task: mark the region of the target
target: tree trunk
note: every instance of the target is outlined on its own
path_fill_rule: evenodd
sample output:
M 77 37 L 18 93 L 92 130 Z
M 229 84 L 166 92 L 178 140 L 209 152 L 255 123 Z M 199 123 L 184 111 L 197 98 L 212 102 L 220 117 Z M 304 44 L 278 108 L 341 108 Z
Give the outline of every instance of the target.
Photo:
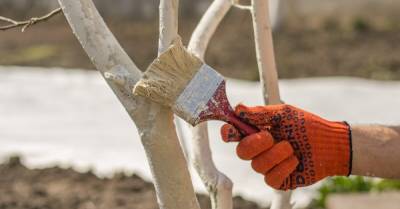
M 132 89 L 134 85 L 141 77 L 141 72 L 132 61 L 121 47 L 98 13 L 92 1 L 88 0 L 58 0 L 68 21 L 75 35 L 93 63 L 106 79 L 108 83 L 137 126 L 146 153 L 153 177 L 159 205 L 163 209 L 199 209 L 199 207 L 194 191 L 183 153 L 179 144 L 178 139 L 173 122 L 173 114 L 169 109 L 139 97 L 132 96 Z M 176 34 L 177 28 L 177 13 L 178 1 L 162 1 L 160 3 L 160 10 L 162 10 L 160 25 L 160 44 L 162 51 Z

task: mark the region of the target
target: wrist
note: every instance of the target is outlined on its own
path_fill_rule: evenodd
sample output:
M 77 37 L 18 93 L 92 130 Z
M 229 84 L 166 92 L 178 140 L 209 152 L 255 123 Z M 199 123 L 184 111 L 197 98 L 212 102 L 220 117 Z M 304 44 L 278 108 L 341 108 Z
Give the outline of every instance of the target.
M 313 129 L 310 131 L 314 132 L 313 135 L 318 136 L 319 140 L 314 142 L 313 152 L 314 152 L 316 157 L 321 158 L 313 162 L 319 162 L 318 166 L 320 171 L 319 176 L 321 179 L 327 176 L 348 176 L 351 172 L 352 167 L 351 134 L 351 129 L 349 124 L 345 122 L 339 122 L 323 120 L 314 120 L 316 121 L 313 125 Z
M 331 152 L 326 154 L 333 156 L 332 157 L 331 165 L 332 169 L 330 176 L 348 176 L 351 174 L 352 166 L 352 151 L 351 130 L 351 126 L 345 121 L 341 122 L 333 122 L 334 124 L 333 128 L 330 132 L 334 134 L 333 141 Z

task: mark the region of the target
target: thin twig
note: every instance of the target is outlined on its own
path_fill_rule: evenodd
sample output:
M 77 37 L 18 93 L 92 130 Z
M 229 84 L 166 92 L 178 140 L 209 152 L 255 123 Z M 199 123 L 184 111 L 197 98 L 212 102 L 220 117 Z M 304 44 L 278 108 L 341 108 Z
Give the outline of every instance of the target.
M 232 6 L 242 10 L 252 10 L 252 7 L 249 5 L 244 5 L 240 3 L 240 0 L 231 0 Z
M 11 23 L 11 24 L 3 26 L 0 26 L 0 30 L 6 30 L 19 27 L 22 27 L 21 31 L 23 32 L 29 27 L 40 22 L 46 21 L 57 14 L 62 12 L 61 8 L 58 8 L 45 15 L 40 17 L 33 17 L 28 20 L 22 21 L 16 21 L 6 17 L 0 16 L 0 20 L 6 22 Z
M 252 7 L 250 6 L 238 4 L 233 4 L 233 7 L 243 10 L 252 10 Z

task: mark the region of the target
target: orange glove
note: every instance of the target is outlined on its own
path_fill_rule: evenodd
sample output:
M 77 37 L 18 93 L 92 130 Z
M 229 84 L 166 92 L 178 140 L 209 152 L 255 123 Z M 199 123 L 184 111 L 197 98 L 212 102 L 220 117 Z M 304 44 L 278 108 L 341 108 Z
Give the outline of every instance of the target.
M 336 122 L 328 121 L 308 112 L 289 105 L 278 105 L 247 107 L 243 105 L 238 105 L 235 109 L 235 113 L 245 121 L 259 128 L 261 132 L 244 137 L 237 146 L 237 155 L 244 160 L 252 160 L 251 164 L 253 169 L 257 172 L 265 175 L 265 180 L 267 184 L 276 189 L 284 190 L 293 189 L 313 184 L 322 179 L 328 176 L 341 175 L 350 175 L 352 162 L 351 137 L 351 130 L 349 125 L 345 122 Z M 221 129 L 221 135 L 225 141 L 237 141 L 242 138 L 238 130 L 226 123 Z

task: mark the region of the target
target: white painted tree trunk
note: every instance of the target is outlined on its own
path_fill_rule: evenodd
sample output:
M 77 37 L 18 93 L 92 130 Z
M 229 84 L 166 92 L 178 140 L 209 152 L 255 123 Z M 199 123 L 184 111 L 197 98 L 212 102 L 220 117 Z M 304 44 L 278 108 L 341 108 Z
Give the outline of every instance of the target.
M 170 110 L 141 98 L 132 96 L 131 90 L 134 85 L 141 77 L 141 73 L 121 47 L 107 27 L 91 1 L 87 0 L 70 1 L 66 0 L 58 0 L 74 33 L 96 67 L 106 79 L 108 83 L 138 127 L 142 142 L 145 149 L 153 176 L 159 205 L 163 209 L 199 209 L 183 153 L 180 147 L 173 122 L 173 115 Z M 213 209 L 232 209 L 232 182 L 223 174 L 217 170 L 213 161 L 208 139 L 207 124 L 204 123 L 192 129 L 193 135 L 193 163 L 209 192 Z M 215 0 L 204 15 L 194 32 L 189 44 L 189 49 L 203 59 L 208 43 L 220 22 L 231 6 L 230 0 Z M 178 26 L 178 0 L 160 0 L 160 20 L 159 53 L 163 52 L 177 36 Z M 263 4 L 259 5 L 253 2 L 253 14 L 255 25 L 257 52 L 258 58 L 265 53 L 270 59 L 272 54 L 272 59 L 268 60 L 258 59 L 260 69 L 275 69 L 275 62 L 268 62 L 273 60 L 273 51 L 267 51 L 270 45 L 272 50 L 272 40 L 268 41 L 271 36 L 266 39 L 257 39 L 257 34 L 263 34 L 258 29 L 268 22 L 268 11 L 264 12 L 267 16 L 265 20 L 258 20 L 258 8 L 262 8 Z M 261 74 L 262 82 L 266 80 L 266 88 L 271 101 L 274 97 L 279 101 L 279 92 L 273 80 L 274 76 L 273 71 L 261 71 L 268 72 L 268 75 Z M 286 195 L 280 196 L 285 198 L 278 203 L 285 203 Z M 283 209 L 282 204 L 277 204 Z
M 277 70 L 275 60 L 272 33 L 272 29 L 270 21 L 269 8 L 269 0 L 252 0 L 252 9 L 251 9 L 253 21 L 254 32 L 257 61 L 259 70 L 260 79 L 263 89 L 263 95 L 265 104 L 277 104 L 281 103 L 278 80 Z M 271 209 L 289 209 L 293 206 L 290 204 L 291 192 L 275 191 L 274 197 L 272 202 Z
M 134 84 L 141 78 L 141 73 L 136 66 L 121 47 L 98 13 L 92 1 L 88 0 L 58 0 L 68 21 L 75 35 L 95 66 L 107 80 L 107 82 L 134 121 L 139 131 L 142 142 L 145 149 L 154 180 L 159 206 L 163 209 L 199 209 L 199 207 L 194 191 L 183 153 L 179 144 L 178 139 L 173 122 L 173 114 L 169 109 L 150 102 L 142 98 L 133 96 L 131 91 Z M 160 5 L 160 52 L 168 47 L 171 40 L 176 37 L 177 25 L 177 13 L 178 1 L 174 0 L 161 0 Z

